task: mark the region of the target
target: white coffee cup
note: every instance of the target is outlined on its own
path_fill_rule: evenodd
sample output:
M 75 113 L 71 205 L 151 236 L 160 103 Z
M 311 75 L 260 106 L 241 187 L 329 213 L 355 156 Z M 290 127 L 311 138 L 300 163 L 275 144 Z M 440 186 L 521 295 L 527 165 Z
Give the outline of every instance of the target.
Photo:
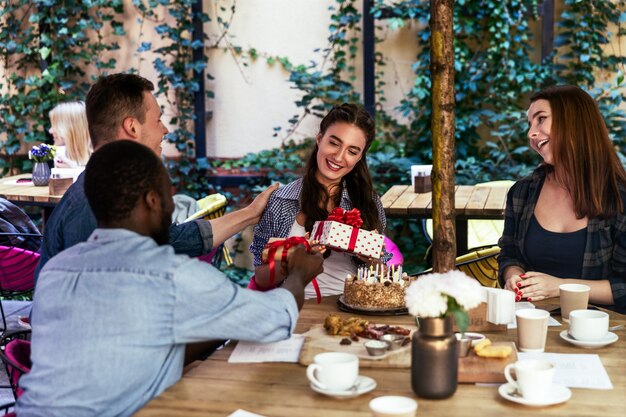
M 401 396 L 384 396 L 378 397 L 370 401 L 369 406 L 373 416 L 376 417 L 414 417 L 418 407 L 418 403 L 414 400 L 410 398 Z
M 603 339 L 608 334 L 609 320 L 609 315 L 605 312 L 593 310 L 575 310 L 570 312 L 569 317 L 569 335 L 575 339 L 583 341 L 595 341 Z
M 307 369 L 307 376 L 309 380 L 321 389 L 332 391 L 342 391 L 350 389 L 355 383 L 359 374 L 359 358 L 355 354 L 336 352 L 328 352 L 315 355 L 314 362 Z
M 555 369 L 554 365 L 547 361 L 535 359 L 527 359 L 518 361 L 505 367 L 504 373 L 507 381 L 511 384 L 516 386 L 519 393 L 525 398 L 532 401 L 547 399 L 551 394 Z M 512 370 L 515 374 L 515 380 L 511 374 Z

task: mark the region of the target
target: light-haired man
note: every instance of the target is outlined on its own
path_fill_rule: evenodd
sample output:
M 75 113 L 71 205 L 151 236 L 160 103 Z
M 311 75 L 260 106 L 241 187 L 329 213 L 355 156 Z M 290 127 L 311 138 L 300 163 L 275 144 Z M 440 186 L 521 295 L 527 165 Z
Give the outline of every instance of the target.
M 119 73 L 99 78 L 88 93 L 85 101 L 90 137 L 95 151 L 105 144 L 122 139 L 128 139 L 141 143 L 160 156 L 163 137 L 168 131 L 161 121 L 161 110 L 153 94 L 154 84 L 140 75 Z M 210 221 L 199 220 L 170 226 L 170 243 L 176 252 L 196 256 L 206 253 L 249 225 L 257 223 L 270 195 L 278 186 L 274 185 L 263 192 L 247 207 Z M 82 174 L 68 190 L 46 223 L 41 251 L 41 259 L 35 274 L 36 282 L 40 271 L 50 258 L 63 250 L 81 242 L 86 241 L 97 225 L 95 217 L 87 202 L 84 191 L 84 178 Z

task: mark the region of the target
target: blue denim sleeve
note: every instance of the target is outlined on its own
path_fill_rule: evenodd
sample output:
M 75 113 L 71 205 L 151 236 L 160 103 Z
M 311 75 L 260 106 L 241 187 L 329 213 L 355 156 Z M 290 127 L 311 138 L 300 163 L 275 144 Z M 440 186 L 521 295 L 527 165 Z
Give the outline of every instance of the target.
M 173 286 L 174 313 L 173 317 L 174 343 L 187 343 L 215 339 L 233 339 L 246 341 L 271 342 L 289 338 L 294 331 L 298 316 L 298 308 L 293 296 L 288 290 L 278 289 L 266 292 L 253 291 L 239 287 L 232 282 L 220 271 L 208 264 L 194 259 L 189 259 L 178 267 L 174 275 Z
M 170 237 L 169 243 L 174 249 L 177 254 L 185 254 L 191 257 L 197 257 L 210 251 L 213 245 L 213 237 L 211 225 L 207 220 L 197 220 L 176 225 L 172 224 L 169 229 Z

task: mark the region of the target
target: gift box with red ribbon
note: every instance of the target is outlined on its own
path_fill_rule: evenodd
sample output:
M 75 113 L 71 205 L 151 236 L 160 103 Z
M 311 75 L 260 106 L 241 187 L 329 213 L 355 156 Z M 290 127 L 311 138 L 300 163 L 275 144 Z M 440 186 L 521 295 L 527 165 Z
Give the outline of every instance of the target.
M 276 268 L 276 262 L 282 263 L 286 263 L 291 252 L 299 245 L 303 245 L 308 252 L 311 252 L 311 247 L 308 241 L 303 237 L 297 237 L 293 236 L 285 239 L 271 238 L 268 241 L 262 252 L 262 262 L 268 264 L 270 268 L 270 288 L 274 288 L 275 284 Z M 317 282 L 314 277 L 311 283 L 312 283 L 316 293 L 318 304 L 321 302 L 321 293 Z
M 347 211 L 336 207 L 325 221 L 319 221 L 314 224 L 310 239 L 317 241 L 321 244 L 335 250 L 347 252 L 365 256 L 377 259 L 381 258 L 384 241 L 384 236 L 378 233 L 368 231 L 360 229 L 362 222 L 358 208 Z
M 291 237 L 286 239 L 276 238 L 269 238 L 268 242 L 265 246 L 262 252 L 261 257 L 262 262 L 266 264 L 269 262 L 271 251 L 273 254 L 273 260 L 277 262 L 284 262 L 295 249 L 299 245 L 304 245 L 308 252 L 309 250 L 309 242 L 303 237 Z

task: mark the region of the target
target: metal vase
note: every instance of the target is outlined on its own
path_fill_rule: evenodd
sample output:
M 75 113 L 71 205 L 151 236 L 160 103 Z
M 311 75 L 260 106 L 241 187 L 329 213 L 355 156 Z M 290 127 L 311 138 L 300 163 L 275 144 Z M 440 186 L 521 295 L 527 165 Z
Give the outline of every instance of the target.
M 35 186 L 47 186 L 51 175 L 51 170 L 47 162 L 35 162 L 33 168 L 32 177 L 32 181 Z
M 413 390 L 417 396 L 432 399 L 441 399 L 451 397 L 456 392 L 458 377 L 458 363 L 456 338 L 452 331 L 453 317 L 443 318 L 418 318 L 419 330 L 414 333 L 412 347 L 411 381 Z

